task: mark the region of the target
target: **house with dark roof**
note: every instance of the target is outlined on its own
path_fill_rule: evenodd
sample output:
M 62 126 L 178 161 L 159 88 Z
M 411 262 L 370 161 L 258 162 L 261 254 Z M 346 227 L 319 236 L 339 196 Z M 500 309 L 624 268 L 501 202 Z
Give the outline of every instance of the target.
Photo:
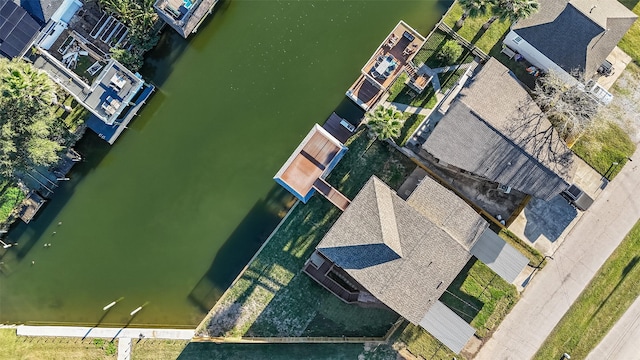
M 585 79 L 590 79 L 605 62 L 607 57 L 636 20 L 637 16 L 616 0 L 539 0 L 540 8 L 539 12 L 514 24 L 504 41 L 504 45 L 523 56 L 529 62 L 545 72 L 553 71 L 572 81 L 576 81 L 571 75 L 575 71 L 582 73 Z
M 0 56 L 10 59 L 22 57 L 27 51 L 40 30 L 41 26 L 28 14 L 26 10 L 13 2 L 8 0 L 0 0 Z
M 451 168 L 466 171 L 503 186 L 507 189 L 511 188 L 543 200 L 549 200 L 568 188 L 575 174 L 574 155 L 541 110 L 510 71 L 496 59 L 491 58 L 475 75 L 469 78 L 430 134 L 426 135 L 420 152 Z
M 315 251 L 307 261 L 303 270 L 322 286 L 346 302 L 388 307 L 412 323 L 421 326 L 455 352 L 460 352 L 475 330 L 452 310 L 438 300 L 471 258 L 475 256 L 511 283 L 528 263 L 527 259 L 488 228 L 488 223 L 460 198 L 431 178 L 425 177 L 405 202 L 396 193 L 373 175 L 317 246 Z

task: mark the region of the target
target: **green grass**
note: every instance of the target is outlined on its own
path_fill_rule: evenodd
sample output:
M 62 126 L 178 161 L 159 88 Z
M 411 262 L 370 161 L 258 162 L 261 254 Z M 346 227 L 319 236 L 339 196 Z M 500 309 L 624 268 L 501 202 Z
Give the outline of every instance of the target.
M 534 248 L 530 246 L 522 240 L 517 236 L 507 229 L 501 229 L 498 233 L 499 236 L 508 243 L 529 259 L 529 265 L 533 267 L 537 267 L 542 268 L 546 265 L 546 261 L 544 255 Z
M 396 360 L 396 352 L 387 345 L 382 345 L 377 347 L 359 344 L 241 344 L 190 343 L 176 359 L 181 360 L 196 360 L 229 359 L 249 360 L 258 359 L 281 360 L 301 359 L 310 360 L 352 360 L 356 359 L 369 360 Z M 132 359 L 175 359 L 175 357 L 160 358 L 151 356 L 143 358 L 136 357 L 135 350 Z
M 403 147 L 410 139 L 410 137 L 420 124 L 421 124 L 425 117 L 424 115 L 415 114 L 407 113 L 403 113 L 403 118 L 404 116 L 405 121 L 404 125 L 401 131 L 401 134 L 399 138 L 397 143 Z M 432 96 L 434 103 L 435 101 L 435 96 Z
M 217 303 L 213 323 L 209 330 L 212 335 L 224 335 L 229 337 L 260 336 L 383 336 L 399 316 L 390 310 L 364 308 L 343 303 L 300 271 L 317 244 L 339 216 L 341 212 L 321 196 L 314 196 L 305 204 L 299 204 L 239 279 Z M 376 141 L 367 152 L 362 155 L 370 141 L 364 129 L 353 137 L 351 142 L 347 144 L 349 150 L 327 180 L 346 196 L 353 199 L 371 175 L 375 174 L 393 188 L 397 188 L 415 167 L 414 163 L 383 142 Z
M 88 338 L 83 340 L 79 338 L 37 337 L 17 337 L 15 329 L 0 329 L 0 358 L 11 360 L 15 359 L 28 360 L 47 360 L 70 359 L 80 360 L 81 359 L 93 360 L 100 359 L 117 359 L 115 354 L 107 354 L 112 352 L 113 346 L 109 345 L 108 341 L 102 340 L 99 345 L 94 343 L 94 339 Z M 117 349 L 117 339 L 114 343 Z
M 422 93 L 418 94 L 412 89 L 406 86 L 394 97 L 389 97 L 387 101 L 395 102 L 417 107 L 424 108 L 432 109 L 436 104 L 437 100 L 435 96 L 435 92 L 432 85 L 429 84 Z
M 424 64 L 431 67 L 435 61 L 439 61 L 436 56 L 440 49 L 444 44 L 449 37 L 442 31 L 436 30 L 426 39 L 425 44 L 421 48 L 416 54 L 413 59 L 413 63 L 418 67 Z M 433 67 L 439 67 L 438 65 Z
M 69 115 L 64 118 L 64 121 L 67 127 L 70 132 L 75 132 L 80 125 L 81 125 L 90 117 L 91 113 L 82 106 L 77 104 L 73 109 Z
M 458 358 L 455 354 L 421 327 L 412 324 L 408 324 L 399 336 L 398 340 L 404 343 L 409 351 L 413 354 L 421 357 L 425 359 L 444 360 L 448 360 Z
M 613 122 L 608 122 L 602 126 L 589 130 L 578 139 L 572 148 L 574 152 L 603 176 L 615 161 L 620 164 L 612 168 L 608 177 L 612 180 L 618 172 L 619 172 L 627 161 L 627 157 L 629 157 L 635 152 L 636 146 L 625 131 Z
M 5 223 L 8 219 L 14 210 L 21 204 L 25 197 L 24 193 L 19 187 L 12 186 L 4 189 L 0 197 L 0 224 Z
M 452 6 L 444 19 L 444 23 L 454 30 L 464 38 L 487 54 L 502 38 L 509 30 L 511 23 L 508 21 L 495 21 L 485 32 L 481 26 L 493 15 L 491 13 L 481 17 L 468 17 L 461 28 L 456 29 L 456 23 L 464 11 L 456 1 Z
M 637 45 L 640 44 L 640 24 L 637 20 L 632 26 L 629 31 L 625 34 L 618 45 L 621 49 L 631 56 L 634 62 L 638 65 L 640 65 L 640 46 Z M 635 14 L 640 15 L 640 3 L 636 0 L 620 0 L 620 2 L 628 8 L 632 10 Z
M 474 259 L 468 263 L 441 297 L 440 301 L 446 304 L 461 317 L 470 323 L 477 330 L 476 335 L 483 338 L 491 334 L 515 304 L 518 298 L 518 294 L 515 287 L 498 276 L 486 265 Z
M 407 88 L 406 83 L 409 77 L 408 77 L 407 73 L 403 72 L 397 77 L 397 78 L 392 85 L 389 90 L 389 99 L 395 99 L 398 95 L 403 89 Z
M 548 359 L 557 359 L 565 352 L 569 353 L 572 359 L 584 359 L 588 354 L 602 339 L 640 294 L 640 267 L 637 266 L 640 261 L 640 222 L 638 222 L 627 235 L 620 245 L 606 261 L 592 280 L 556 326 L 537 353 L 534 358 L 539 360 Z
M 484 264 L 479 261 L 472 259 L 454 280 L 445 293 L 440 297 L 440 301 L 446 304 L 457 314 L 472 325 L 476 330 L 476 335 L 481 338 L 488 337 L 494 331 L 518 300 L 518 295 L 514 286 L 508 283 L 498 276 Z M 414 355 L 418 355 L 426 359 L 451 359 L 457 356 L 444 347 L 441 343 L 422 328 L 409 324 L 397 339 L 407 345 L 407 349 Z

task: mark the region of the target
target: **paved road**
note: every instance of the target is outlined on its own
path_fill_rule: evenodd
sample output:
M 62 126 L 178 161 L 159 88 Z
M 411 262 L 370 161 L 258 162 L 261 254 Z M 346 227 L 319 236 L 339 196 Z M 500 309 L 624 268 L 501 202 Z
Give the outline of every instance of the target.
M 638 298 L 630 307 L 605 337 L 599 345 L 588 355 L 587 360 L 615 360 L 619 359 L 630 360 L 640 360 L 640 343 L 637 342 L 640 337 L 640 298 Z
M 615 180 L 608 185 L 591 208 L 582 217 L 553 256 L 553 260 L 530 282 L 521 299 L 492 336 L 475 357 L 476 359 L 499 360 L 521 360 L 530 359 L 593 276 L 635 223 L 640 217 L 640 173 L 640 153 L 636 152 L 633 157 L 633 162 L 628 163 Z

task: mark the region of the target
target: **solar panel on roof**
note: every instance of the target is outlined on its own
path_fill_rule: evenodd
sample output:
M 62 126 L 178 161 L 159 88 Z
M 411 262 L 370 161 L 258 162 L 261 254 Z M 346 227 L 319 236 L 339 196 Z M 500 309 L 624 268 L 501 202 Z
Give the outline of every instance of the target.
M 0 52 L 10 58 L 18 56 L 29 44 L 40 28 L 38 24 L 23 8 L 12 2 L 7 0 L 0 0 L 0 39 L 3 43 L 0 43 Z

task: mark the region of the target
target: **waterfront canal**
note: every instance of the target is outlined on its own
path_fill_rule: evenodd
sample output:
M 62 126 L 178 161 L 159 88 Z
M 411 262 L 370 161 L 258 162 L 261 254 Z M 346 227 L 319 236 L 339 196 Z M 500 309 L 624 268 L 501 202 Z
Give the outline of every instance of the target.
M 315 122 L 322 123 L 345 98 L 344 93 L 358 75 L 362 65 L 397 22 L 402 18 L 426 36 L 449 4 L 435 1 L 227 1 L 220 4 L 216 14 L 187 42 L 167 30 L 142 72 L 158 86 L 156 94 L 112 148 L 89 132 L 77 147 L 84 157 L 32 224 L 15 226 L 7 238 L 20 245 L 0 253 L 0 324 L 14 322 L 193 327 L 241 270 L 278 221 L 291 197 L 276 187 L 272 177 Z M 125 297 L 105 314 L 101 308 L 119 297 Z M 146 302 L 146 306 L 132 319 L 128 313 Z

